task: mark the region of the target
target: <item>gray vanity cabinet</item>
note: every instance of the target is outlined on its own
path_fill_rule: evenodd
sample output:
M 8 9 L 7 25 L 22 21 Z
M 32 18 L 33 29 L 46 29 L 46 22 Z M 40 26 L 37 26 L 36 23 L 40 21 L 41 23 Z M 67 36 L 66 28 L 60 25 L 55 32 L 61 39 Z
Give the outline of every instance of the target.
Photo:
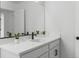
M 54 41 L 50 43 L 48 43 L 48 44 L 37 49 L 31 52 L 27 53 L 22 56 L 22 58 L 59 58 L 60 53 L 59 55 L 60 51 L 59 45 L 60 47 L 59 41 L 61 40 L 57 40 L 55 41 Z
M 43 54 L 38 58 L 48 58 L 48 52 L 47 52 Z
M 59 58 L 59 54 L 60 56 L 59 51 L 59 46 L 58 46 L 54 47 L 54 48 L 50 50 L 50 58 Z
M 46 45 L 33 50 L 34 51 L 29 52 L 22 55 L 21 55 L 21 58 L 39 58 L 41 55 L 45 54 L 46 52 L 48 52 L 48 45 Z M 48 53 L 46 54 L 47 55 Z M 44 55 L 45 56 L 45 55 Z M 42 57 L 43 57 L 43 56 Z M 47 57 L 47 56 L 46 57 Z
M 58 39 L 51 42 L 45 43 L 47 44 L 43 44 L 40 46 L 35 47 L 32 49 L 27 51 L 27 50 L 24 52 L 18 53 L 16 54 L 15 52 L 15 54 L 12 52 L 2 49 L 1 50 L 1 57 L 6 58 L 59 58 L 60 56 L 60 45 L 59 41 L 60 43 L 60 38 L 58 38 Z
M 60 56 L 60 42 L 59 44 L 60 40 L 57 40 L 49 44 L 50 48 L 49 46 L 49 55 L 50 53 L 49 57 L 52 58 L 59 58 Z

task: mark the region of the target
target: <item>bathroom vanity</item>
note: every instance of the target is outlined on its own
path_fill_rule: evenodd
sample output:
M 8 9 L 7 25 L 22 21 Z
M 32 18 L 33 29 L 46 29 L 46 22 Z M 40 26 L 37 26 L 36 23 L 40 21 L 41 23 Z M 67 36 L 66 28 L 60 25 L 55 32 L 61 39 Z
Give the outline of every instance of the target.
M 2 27 L 4 25 L 2 34 L 5 34 L 1 37 L 7 37 L 9 38 L 5 38 L 0 41 L 1 42 L 0 45 L 0 57 L 3 58 L 59 58 L 60 56 L 60 35 L 49 37 L 47 37 L 48 35 L 45 37 L 41 37 L 44 35 L 46 35 L 46 33 L 51 34 L 47 32 L 51 31 L 49 30 L 47 30 L 45 24 L 46 26 L 45 19 L 45 5 L 44 7 L 43 3 L 39 2 L 41 3 L 29 2 L 22 2 L 22 4 L 20 5 L 19 4 L 13 5 L 15 4 L 11 5 L 12 6 L 14 5 L 15 7 L 13 10 L 8 10 L 5 8 L 1 8 L 1 10 L 2 10 L 0 14 L 3 16 L 4 17 L 2 17 L 4 21 L 1 23 L 3 23 Z M 14 36 L 15 38 L 15 34 L 16 34 L 19 33 L 23 36 L 24 37 L 21 37 L 17 40 L 19 40 L 19 43 L 16 43 L 13 41 L 17 39 L 13 38 Z M 27 36 L 26 35 L 28 36 L 29 37 L 30 35 L 30 38 L 25 37 Z M 11 3 L 16 3 L 14 2 L 8 2 Z M 35 33 L 37 36 L 34 37 Z M 27 35 L 28 32 L 30 34 L 28 35 Z M 20 7 L 17 7 L 15 6 L 19 6 Z M 2 7 L 2 2 L 1 5 Z M 25 35 L 24 35 L 21 34 L 25 34 Z M 31 38 L 32 36 L 32 40 Z M 9 39 L 10 37 L 10 41 Z M 39 38 L 36 38 L 37 37 Z
M 1 58 L 59 58 L 60 56 L 60 37 L 56 36 L 58 37 L 48 38 L 41 38 L 32 40 L 30 39 L 28 40 L 27 38 L 26 40 L 24 39 L 25 40 L 18 42 L 20 43 L 13 43 L 15 42 L 11 43 L 13 42 L 3 45 L 1 45 Z M 21 39 L 22 39 L 22 38 L 21 37 Z

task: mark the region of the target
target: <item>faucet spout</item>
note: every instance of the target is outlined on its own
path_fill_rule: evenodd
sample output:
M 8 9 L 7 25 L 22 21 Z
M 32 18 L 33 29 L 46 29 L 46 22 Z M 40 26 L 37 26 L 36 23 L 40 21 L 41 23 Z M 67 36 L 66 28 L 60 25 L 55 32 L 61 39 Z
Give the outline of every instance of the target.
M 32 39 L 34 39 L 34 32 L 32 32 Z
M 35 32 L 32 32 L 32 39 L 34 39 L 34 35 L 35 36 L 37 35 L 33 33 Z

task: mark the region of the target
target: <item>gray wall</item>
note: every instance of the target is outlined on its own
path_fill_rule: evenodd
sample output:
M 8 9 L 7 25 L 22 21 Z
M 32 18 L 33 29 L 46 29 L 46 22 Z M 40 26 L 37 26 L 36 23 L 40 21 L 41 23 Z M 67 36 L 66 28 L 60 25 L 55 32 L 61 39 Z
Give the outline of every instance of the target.
M 61 2 L 63 1 L 59 2 L 58 1 L 56 2 L 46 2 L 46 20 L 47 26 L 46 27 L 47 29 L 46 30 L 48 31 L 51 36 L 53 36 L 53 34 L 54 32 L 59 34 L 60 31 L 61 35 L 61 39 L 62 37 L 61 42 L 61 57 L 66 58 L 67 57 L 68 58 L 72 57 L 72 59 L 75 55 L 75 47 L 74 49 L 75 45 L 74 47 L 75 43 L 74 45 L 75 41 L 74 39 L 75 37 L 75 2 Z
M 76 22 L 75 27 L 76 29 L 75 38 L 76 36 L 79 36 L 79 2 L 76 2 L 76 8 L 75 6 L 76 12 Z M 76 38 L 75 39 L 75 55 L 78 59 L 79 57 L 79 40 L 76 40 Z

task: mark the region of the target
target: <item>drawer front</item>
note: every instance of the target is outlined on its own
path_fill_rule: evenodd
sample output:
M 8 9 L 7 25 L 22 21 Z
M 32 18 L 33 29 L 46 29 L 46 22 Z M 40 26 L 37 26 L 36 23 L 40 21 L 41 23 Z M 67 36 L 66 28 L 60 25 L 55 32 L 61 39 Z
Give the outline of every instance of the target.
M 59 57 L 60 53 L 59 55 L 60 51 L 59 46 L 58 46 L 54 47 L 54 48 L 50 50 L 50 58 L 59 58 L 60 56 Z
M 40 56 L 40 58 L 48 58 L 48 52 L 46 52 L 46 53 Z
M 1 47 L 1 58 L 19 58 L 19 55 L 9 51 L 5 49 L 2 49 Z
M 57 40 L 52 42 L 49 44 L 50 49 L 54 48 L 56 45 L 59 45 L 59 41 L 61 40 Z
M 48 51 L 48 45 L 41 47 L 31 52 L 27 53 L 23 55 L 22 54 L 22 58 L 35 58 L 39 57 L 39 56 L 47 51 Z

